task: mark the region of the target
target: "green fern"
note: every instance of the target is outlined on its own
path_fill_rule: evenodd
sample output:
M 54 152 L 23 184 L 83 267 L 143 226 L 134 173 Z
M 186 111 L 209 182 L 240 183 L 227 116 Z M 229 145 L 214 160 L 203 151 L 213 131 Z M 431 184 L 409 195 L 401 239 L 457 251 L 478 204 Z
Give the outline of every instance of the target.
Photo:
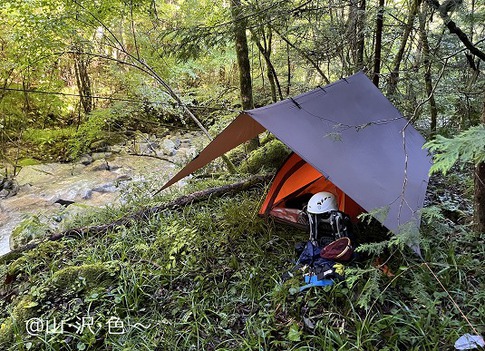
M 426 207 L 421 210 L 421 217 L 424 222 L 428 224 L 445 221 L 445 217 L 443 216 L 441 208 L 439 206 L 433 205 L 435 206 L 430 206 Z
M 381 222 L 381 223 L 385 222 L 390 210 L 390 206 L 385 206 L 380 208 L 376 208 L 371 211 L 364 213 L 360 214 L 358 217 L 359 220 L 365 223 L 370 224 L 373 218 L 374 218 Z
M 472 127 L 453 138 L 446 138 L 439 135 L 433 140 L 427 142 L 424 146 L 434 153 L 434 163 L 430 169 L 430 173 L 436 173 L 440 172 L 445 174 L 450 170 L 453 165 L 459 161 L 463 164 L 469 162 L 477 164 L 485 161 L 485 125 L 480 125 L 478 126 Z
M 382 290 L 381 286 L 382 280 L 382 273 L 376 268 L 370 267 L 365 269 L 357 268 L 346 268 L 346 282 L 349 288 L 358 291 L 358 297 L 357 295 L 356 305 L 367 310 L 371 307 L 372 302 L 382 297 Z
M 382 241 L 378 242 L 366 243 L 360 244 L 356 249 L 357 252 L 365 253 L 371 256 L 378 256 L 384 253 L 388 248 L 389 250 L 394 249 L 405 250 L 408 246 L 412 248 L 420 244 L 422 239 L 421 238 L 418 231 L 410 226 L 408 227 L 403 227 L 399 234 L 400 235 L 392 235 L 389 240 Z
M 382 242 L 366 243 L 361 244 L 356 248 L 356 252 L 365 253 L 369 254 L 371 256 L 378 256 L 382 254 L 385 250 L 391 246 L 391 243 L 388 241 L 380 241 Z

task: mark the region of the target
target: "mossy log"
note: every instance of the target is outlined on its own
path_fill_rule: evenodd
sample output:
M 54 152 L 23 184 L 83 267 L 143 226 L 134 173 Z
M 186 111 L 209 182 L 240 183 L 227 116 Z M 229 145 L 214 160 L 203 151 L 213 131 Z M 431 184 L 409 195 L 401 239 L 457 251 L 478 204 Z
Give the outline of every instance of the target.
M 4 264 L 12 261 L 20 257 L 22 253 L 37 247 L 42 242 L 59 240 L 65 237 L 76 237 L 82 235 L 102 235 L 121 226 L 130 227 L 135 223 L 143 221 L 153 216 L 166 210 L 174 210 L 182 208 L 189 204 L 200 202 L 206 200 L 211 197 L 219 197 L 223 195 L 247 190 L 259 184 L 267 183 L 272 179 L 273 175 L 265 175 L 261 176 L 255 176 L 243 181 L 227 185 L 206 189 L 182 196 L 172 201 L 156 206 L 147 208 L 143 208 L 135 213 L 129 214 L 112 222 L 106 224 L 76 228 L 66 230 L 58 233 L 54 233 L 43 240 L 38 242 L 33 242 L 11 251 L 0 257 L 0 264 Z

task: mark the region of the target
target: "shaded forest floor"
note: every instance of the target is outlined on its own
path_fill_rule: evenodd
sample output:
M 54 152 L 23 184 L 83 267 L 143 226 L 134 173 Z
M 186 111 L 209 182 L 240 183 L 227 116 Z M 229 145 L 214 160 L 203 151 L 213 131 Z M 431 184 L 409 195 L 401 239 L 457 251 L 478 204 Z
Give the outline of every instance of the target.
M 393 239 L 367 248 L 365 258 L 346 267 L 346 280 L 330 287 L 310 289 L 303 293 L 294 293 L 303 282 L 300 273 L 283 282 L 282 276 L 294 266 L 294 244 L 308 239 L 305 232 L 263 221 L 256 215 L 265 191 L 264 186 L 232 196 L 224 196 L 184 207 L 180 212 L 168 210 L 127 227 L 121 226 L 105 235 L 83 236 L 43 244 L 12 262 L 0 265 L 0 346 L 5 350 L 209 350 L 451 350 L 458 336 L 474 332 L 461 313 L 466 315 L 473 327 L 483 334 L 485 326 L 485 297 L 484 236 L 472 232 L 468 226 L 468 207 L 464 201 L 454 198 L 455 190 L 467 195 L 467 180 L 453 176 L 431 183 L 428 207 L 424 212 L 421 246 L 426 265 L 404 244 Z M 124 208 L 101 211 L 72 220 L 73 227 L 109 222 L 143 206 L 148 206 L 147 193 L 142 188 Z M 186 193 L 235 181 L 227 179 L 199 181 L 182 190 Z M 373 265 L 378 251 L 395 275 L 389 277 Z M 169 201 L 181 193 L 171 193 L 151 201 Z M 446 291 L 440 285 L 432 273 L 437 276 Z M 452 304 L 451 296 L 461 309 Z

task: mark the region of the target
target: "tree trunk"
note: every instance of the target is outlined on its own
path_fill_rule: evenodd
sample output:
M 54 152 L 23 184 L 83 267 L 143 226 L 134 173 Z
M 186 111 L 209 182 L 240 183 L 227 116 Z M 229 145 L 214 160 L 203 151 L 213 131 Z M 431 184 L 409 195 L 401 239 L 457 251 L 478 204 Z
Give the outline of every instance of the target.
M 29 90 L 29 86 L 26 82 L 26 78 L 24 77 L 23 76 L 22 83 L 22 87 L 24 94 L 24 103 L 23 110 L 26 115 L 30 114 L 30 113 L 32 109 L 31 109 L 29 96 L 27 90 Z
M 7 115 L 6 113 L 2 113 L 3 117 L 3 123 L 2 121 L 3 127 L 0 133 L 0 159 L 3 159 L 4 155 L 3 153 L 6 148 L 6 142 L 9 138 L 5 138 L 5 134 L 9 127 L 7 121 Z M 5 90 L 8 86 L 8 80 L 10 77 L 13 71 L 13 69 L 9 71 L 9 72 L 3 83 L 2 88 L 0 88 L 0 104 L 6 94 L 6 90 Z
M 400 46 L 392 64 L 393 69 L 391 71 L 388 83 L 388 95 L 394 95 L 396 91 L 399 78 L 400 65 L 402 61 L 407 43 L 413 26 L 416 15 L 418 11 L 420 0 L 411 0 L 411 7 L 409 11 L 407 22 L 405 27 Z
M 281 95 L 281 90 L 279 88 L 279 83 L 277 88 L 277 76 L 276 76 L 274 68 L 270 60 L 269 53 L 267 54 L 269 55 L 263 55 L 266 65 L 266 72 L 268 80 L 270 84 L 270 85 L 272 100 L 274 102 L 278 101 L 277 90 L 279 90 L 280 92 L 280 97 Z
M 291 82 L 291 68 L 290 51 L 290 47 L 288 43 L 286 43 L 287 57 L 287 81 L 286 92 L 286 96 L 290 96 Z
M 376 31 L 375 40 L 374 59 L 373 82 L 378 88 L 379 86 L 380 73 L 381 61 L 382 42 L 383 26 L 383 22 L 384 8 L 385 0 L 379 0 L 379 7 L 376 22 Z
M 254 30 L 250 30 L 253 37 L 253 40 L 256 44 L 260 52 L 263 56 L 265 61 L 266 67 L 266 71 L 268 79 L 270 84 L 272 97 L 272 101 L 275 102 L 279 100 L 277 99 L 283 100 L 281 88 L 276 71 L 272 63 L 270 58 L 271 54 L 271 43 L 272 39 L 271 28 L 267 37 L 267 39 L 263 28 L 261 28 L 260 31 L 262 35 L 264 47 L 261 43 Z
M 77 85 L 80 96 L 80 101 L 82 106 L 85 113 L 88 114 L 92 111 L 93 107 L 92 99 L 91 82 L 88 73 L 89 57 L 83 54 L 82 48 L 76 48 L 77 53 L 73 55 L 76 80 Z
M 346 25 L 346 30 L 345 37 L 350 38 L 350 50 L 348 50 L 350 56 L 348 61 L 352 65 L 349 68 L 349 73 L 353 73 L 356 69 L 359 70 L 364 67 L 364 54 L 365 12 L 366 0 L 351 0 L 349 4 L 349 10 L 348 19 Z
M 246 19 L 242 16 L 241 5 L 241 0 L 231 0 L 231 13 L 234 24 L 234 29 L 236 50 L 237 60 L 239 68 L 240 86 L 240 93 L 243 111 L 244 110 L 254 109 L 250 64 L 246 32 Z M 259 145 L 259 138 L 257 137 L 247 142 L 247 152 L 257 149 Z
M 344 34 L 345 37 L 349 38 L 349 50 L 347 50 L 349 58 L 349 62 L 353 66 L 357 66 L 358 57 L 358 27 L 359 11 L 358 0 L 350 0 L 349 5 L 349 12 L 347 20 L 345 26 L 346 30 Z M 355 69 L 352 66 L 351 70 Z
M 480 162 L 475 166 L 474 181 L 474 224 L 475 228 L 474 228 L 477 233 L 485 233 L 485 162 Z M 485 126 L 485 93 L 484 98 L 482 114 L 482 122 Z
M 365 22 L 366 0 L 361 0 L 359 8 L 359 13 L 358 17 L 357 30 L 358 30 L 357 35 L 358 39 L 357 44 L 358 49 L 357 50 L 357 69 L 364 69 L 364 60 L 365 38 Z
M 422 47 L 422 51 L 424 59 L 424 66 L 425 72 L 424 76 L 425 82 L 426 92 L 429 99 L 430 109 L 430 127 L 431 135 L 434 136 L 437 131 L 437 108 L 435 99 L 433 91 L 433 85 L 432 83 L 431 68 L 430 51 L 425 24 L 426 11 L 423 9 L 419 15 L 419 35 Z

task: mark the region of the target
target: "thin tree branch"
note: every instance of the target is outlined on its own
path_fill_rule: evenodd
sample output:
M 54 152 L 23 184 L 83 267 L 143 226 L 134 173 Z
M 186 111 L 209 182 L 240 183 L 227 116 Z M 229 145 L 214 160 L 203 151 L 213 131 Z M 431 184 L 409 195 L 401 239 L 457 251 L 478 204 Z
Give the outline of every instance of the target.
M 135 49 L 136 51 L 137 59 L 140 60 L 140 56 L 139 49 L 137 41 L 137 39 L 135 31 L 135 25 L 133 15 L 133 0 L 131 0 L 130 3 L 130 7 L 131 25 L 132 35 L 133 37 Z
M 427 2 L 432 8 L 436 9 L 440 13 L 440 17 L 442 18 L 445 25 L 453 35 L 455 33 L 460 40 L 471 53 L 479 58 L 483 61 L 485 61 L 485 53 L 479 49 L 472 43 L 468 37 L 456 24 L 450 17 L 447 12 L 444 12 L 440 4 L 437 0 L 427 0 Z
M 294 49 L 312 65 L 317 71 L 324 80 L 326 84 L 330 84 L 330 81 L 320 68 L 317 63 L 312 60 L 304 51 L 299 48 L 288 39 L 276 29 L 273 27 L 271 28 L 279 35 L 281 39 L 287 43 L 288 45 Z
M 430 100 L 432 96 L 434 96 L 435 91 L 442 77 L 444 72 L 447 65 L 448 59 L 446 59 L 441 70 L 441 71 L 431 92 L 427 98 L 419 103 L 414 110 L 412 117 L 410 118 L 409 119 L 407 123 L 403 129 L 404 130 L 413 122 L 417 119 L 418 114 L 422 106 Z

